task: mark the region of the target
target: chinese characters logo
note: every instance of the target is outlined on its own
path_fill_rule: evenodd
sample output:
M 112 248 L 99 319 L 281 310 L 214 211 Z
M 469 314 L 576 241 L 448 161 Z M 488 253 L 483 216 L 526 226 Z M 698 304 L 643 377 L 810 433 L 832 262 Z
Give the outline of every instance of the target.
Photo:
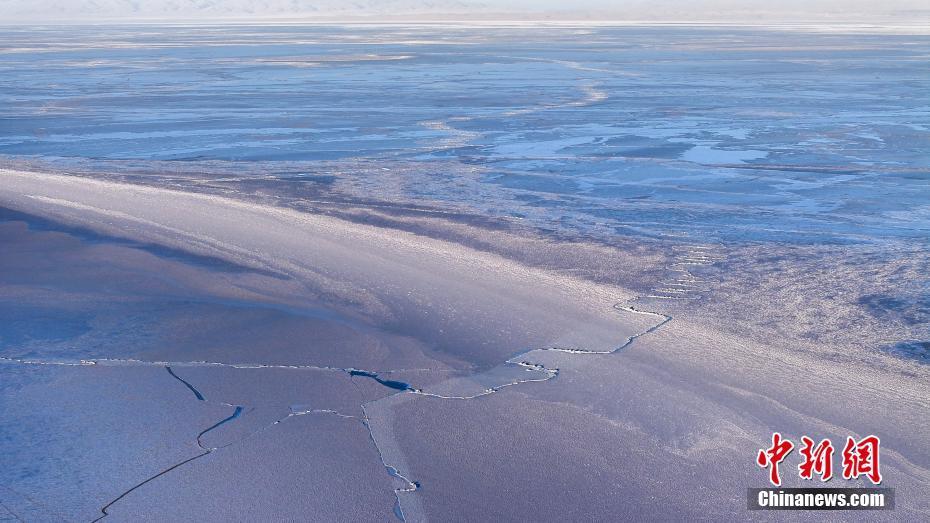
M 865 476 L 874 484 L 879 484 L 882 480 L 879 461 L 880 440 L 877 436 L 869 435 L 858 441 L 849 436 L 842 451 L 842 477 L 849 480 Z M 829 481 L 833 476 L 833 460 L 834 448 L 832 443 L 828 438 L 817 442 L 803 435 L 799 452 L 804 459 L 798 466 L 799 475 L 803 479 L 812 480 L 816 476 L 823 482 Z M 757 463 L 760 467 L 769 469 L 769 480 L 775 486 L 781 486 L 780 465 L 795 448 L 794 443 L 784 438 L 777 432 L 772 435 L 772 445 L 765 449 L 760 449 L 757 458 Z

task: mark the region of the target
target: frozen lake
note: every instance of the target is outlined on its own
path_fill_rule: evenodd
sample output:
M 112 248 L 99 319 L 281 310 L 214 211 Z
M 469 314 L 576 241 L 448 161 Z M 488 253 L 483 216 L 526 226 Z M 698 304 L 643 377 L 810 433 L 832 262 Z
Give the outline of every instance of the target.
M 876 434 L 882 438 L 883 487 L 897 488 L 895 512 L 843 514 L 866 521 L 930 518 L 930 358 L 930 35 L 728 27 L 214 26 L 0 27 L 0 519 L 138 521 L 237 520 L 418 521 L 746 520 L 746 488 L 766 484 L 754 457 L 776 430 L 794 439 Z M 792 472 L 787 486 L 811 486 Z
M 4 29 L 0 34 L 0 156 L 51 161 L 64 170 L 92 158 L 96 169 L 181 171 L 199 162 L 230 177 L 284 179 L 275 189 L 287 193 L 296 180 L 366 197 L 459 206 L 493 216 L 514 217 L 553 230 L 605 237 L 617 234 L 736 241 L 853 242 L 895 237 L 925 240 L 930 226 L 927 171 L 930 166 L 930 112 L 926 66 L 930 36 L 846 34 L 705 28 L 500 28 L 372 26 L 272 27 L 243 26 L 53 29 Z

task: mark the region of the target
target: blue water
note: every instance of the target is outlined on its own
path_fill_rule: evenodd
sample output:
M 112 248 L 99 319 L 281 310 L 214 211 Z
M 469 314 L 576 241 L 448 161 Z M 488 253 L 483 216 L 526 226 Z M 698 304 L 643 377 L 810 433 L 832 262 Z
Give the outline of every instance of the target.
M 350 370 L 349 375 L 353 377 L 357 376 L 370 378 L 383 385 L 389 388 L 401 391 L 411 391 L 417 390 L 408 383 L 395 380 L 390 380 L 382 378 L 376 373 L 368 371 L 354 370 Z
M 60 170 L 89 163 L 111 171 L 130 168 L 173 173 L 171 183 L 180 185 L 204 163 L 239 180 L 278 180 L 276 191 L 299 193 L 295 179 L 349 195 L 393 202 L 411 202 L 521 220 L 547 230 L 597 236 L 625 235 L 724 241 L 834 242 L 925 241 L 930 231 L 930 87 L 930 37 L 700 28 L 492 28 L 375 26 L 153 27 L 25 28 L 0 30 L 0 162 L 43 162 Z

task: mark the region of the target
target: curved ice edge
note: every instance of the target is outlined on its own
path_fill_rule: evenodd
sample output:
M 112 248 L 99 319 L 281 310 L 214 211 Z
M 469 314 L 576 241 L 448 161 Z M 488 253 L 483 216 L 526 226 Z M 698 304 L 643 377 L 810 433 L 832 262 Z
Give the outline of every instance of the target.
M 533 353 L 552 352 L 585 355 L 605 355 L 614 353 L 627 347 L 639 337 L 653 332 L 671 320 L 671 316 L 650 311 L 640 310 L 628 305 L 617 304 L 612 307 L 617 310 L 662 318 L 658 323 L 643 331 L 630 336 L 618 347 L 605 351 L 560 347 L 534 348 L 513 356 L 500 365 L 482 373 L 448 379 L 437 384 L 423 388 L 401 381 L 382 379 L 381 375 L 407 371 L 445 372 L 445 369 L 408 369 L 370 370 L 347 367 L 304 365 L 238 363 L 202 361 L 155 361 L 113 358 L 57 359 L 21 358 L 0 356 L 0 363 L 34 365 L 69 366 L 142 366 L 175 367 L 215 367 L 245 369 L 284 369 L 344 373 L 350 376 L 370 378 L 387 387 L 403 393 L 415 394 L 445 399 L 471 399 L 490 394 L 507 387 L 524 383 L 546 381 L 558 376 L 558 368 L 550 369 L 540 363 L 532 361 Z M 526 372 L 534 372 L 534 377 L 526 377 Z M 456 390 L 456 385 L 463 386 Z
M 660 319 L 657 323 L 638 333 L 631 335 L 619 346 L 611 350 L 603 351 L 554 347 L 531 349 L 509 359 L 505 363 L 486 372 L 462 378 L 453 378 L 438 385 L 459 383 L 469 379 L 474 380 L 483 376 L 493 376 L 494 371 L 536 372 L 544 375 L 538 377 L 503 381 L 496 385 L 487 387 L 471 395 L 452 395 L 415 389 L 406 390 L 375 401 L 365 403 L 361 405 L 365 418 L 364 423 L 382 462 L 391 476 L 403 481 L 406 486 L 393 489 L 397 501 L 393 512 L 400 521 L 407 522 L 409 517 L 413 517 L 418 522 L 426 519 L 418 502 L 414 501 L 414 506 L 404 510 L 401 495 L 417 491 L 421 486 L 419 482 L 411 479 L 409 473 L 401 474 L 403 454 L 390 435 L 381 435 L 376 437 L 368 410 L 376 402 L 397 400 L 403 396 L 426 396 L 441 399 L 467 400 L 489 395 L 507 387 L 518 385 L 523 383 L 548 381 L 558 376 L 560 368 L 548 368 L 541 363 L 533 362 L 531 355 L 547 352 L 553 352 L 582 355 L 609 355 L 627 348 L 639 338 L 656 331 L 672 320 L 672 316 L 656 312 L 637 309 L 630 304 L 616 303 L 613 308 L 620 311 L 652 316 Z M 391 441 L 396 460 L 386 458 L 386 439 Z
M 617 303 L 612 308 L 620 311 L 656 317 L 660 319 L 656 324 L 638 333 L 631 335 L 620 345 L 610 350 L 599 350 L 558 347 L 537 348 L 528 350 L 510 358 L 500 365 L 488 371 L 464 377 L 456 377 L 422 389 L 410 389 L 404 392 L 443 399 L 472 399 L 496 392 L 504 388 L 524 383 L 547 381 L 556 377 L 559 373 L 559 368 L 547 368 L 544 364 L 533 361 L 532 354 L 551 352 L 584 355 L 606 355 L 615 353 L 628 347 L 639 337 L 651 333 L 660 328 L 673 318 L 661 313 L 637 309 L 633 306 Z M 472 385 L 473 392 L 468 392 L 466 388 L 455 391 L 455 385 Z M 534 377 L 526 377 L 525 372 L 534 372 Z M 479 389 L 474 391 L 474 385 L 478 385 Z

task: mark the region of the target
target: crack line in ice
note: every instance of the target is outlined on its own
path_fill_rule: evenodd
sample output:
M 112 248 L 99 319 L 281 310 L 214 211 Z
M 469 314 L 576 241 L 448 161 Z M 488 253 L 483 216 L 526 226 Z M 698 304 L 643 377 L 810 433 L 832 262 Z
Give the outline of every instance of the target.
M 169 367 L 213 367 L 243 369 L 278 369 L 305 370 L 346 373 L 358 373 L 365 376 L 387 374 L 403 372 L 424 372 L 451 373 L 458 372 L 454 369 L 407 368 L 372 371 L 348 367 L 339 367 L 304 365 L 278 365 L 274 364 L 230 363 L 203 361 L 154 361 L 131 359 L 105 358 L 92 358 L 75 360 L 59 359 L 43 359 L 15 358 L 0 356 L 0 363 L 15 363 L 27 365 L 82 366 L 146 366 Z M 189 383 L 181 381 L 190 388 Z M 174 376 L 174 371 L 168 371 Z
M 204 452 L 164 470 L 140 483 L 113 500 L 101 509 L 104 515 L 94 520 L 96 523 L 108 515 L 107 509 L 128 494 L 160 476 L 194 460 L 220 450 L 242 442 L 259 434 L 293 417 L 311 414 L 320 414 L 333 415 L 341 418 L 354 419 L 361 419 L 357 416 L 343 414 L 333 409 L 311 409 L 303 411 L 292 412 L 285 416 L 248 433 L 242 437 L 218 447 L 208 447 L 203 445 L 201 439 L 207 433 L 219 427 L 240 417 L 244 411 L 244 406 L 221 403 L 225 405 L 235 407 L 234 413 L 197 434 L 196 443 Z
M 105 505 L 99 511 L 103 514 L 92 521 L 95 523 L 103 519 L 109 515 L 108 509 L 113 505 L 132 492 L 157 478 L 162 476 L 179 467 L 209 454 L 216 450 L 233 444 L 235 441 L 219 447 L 205 447 L 202 442 L 202 436 L 228 422 L 235 420 L 240 416 L 243 410 L 243 406 L 235 405 L 234 412 L 229 416 L 219 421 L 207 428 L 201 431 L 196 437 L 196 443 L 203 452 L 178 463 L 168 468 L 163 470 L 128 489 Z M 165 366 L 166 370 L 171 376 L 184 385 L 193 392 L 198 401 L 207 401 L 203 395 L 190 383 L 174 373 L 170 366 Z
M 163 470 L 139 483 L 124 492 L 101 508 L 102 515 L 92 521 L 92 523 L 97 523 L 109 515 L 108 509 L 127 495 L 148 483 L 168 473 L 175 469 L 211 453 L 211 450 L 206 450 L 203 452 L 178 463 L 177 463 L 168 468 Z
M 219 448 L 223 448 L 233 443 L 231 442 L 219 447 L 204 447 L 201 440 L 204 435 L 226 423 L 237 419 L 241 414 L 243 410 L 243 406 L 236 406 L 234 412 L 229 416 L 199 433 L 196 439 L 198 446 L 203 449 L 209 451 L 217 450 Z
M 364 417 L 362 422 L 368 431 L 369 437 L 383 465 L 390 476 L 399 479 L 406 484 L 402 487 L 394 488 L 395 502 L 393 512 L 396 518 L 402 522 L 406 522 L 406 517 L 401 505 L 401 501 L 400 494 L 407 492 L 412 492 L 417 490 L 421 487 L 419 482 L 410 480 L 399 472 L 397 468 L 391 465 L 387 464 L 382 451 L 375 438 L 374 433 L 371 427 L 370 420 L 366 408 L 366 403 L 361 405 Z
M 638 338 L 652 332 L 661 327 L 671 320 L 671 316 L 659 313 L 637 309 L 631 306 L 617 304 L 613 307 L 618 310 L 661 318 L 660 322 L 642 332 L 629 336 L 625 342 L 614 349 L 601 351 L 584 349 L 576 349 L 555 347 L 531 349 L 505 361 L 506 365 L 517 366 L 546 373 L 546 377 L 517 380 L 492 387 L 471 396 L 454 396 L 432 393 L 419 389 L 411 388 L 402 392 L 442 399 L 459 399 L 464 400 L 478 398 L 498 391 L 504 388 L 524 383 L 541 382 L 555 378 L 560 373 L 558 368 L 550 369 L 541 364 L 529 361 L 528 356 L 536 352 L 554 352 L 572 354 L 597 355 L 607 355 L 617 352 L 626 348 Z
M 219 427 L 240 417 L 244 410 L 244 406 L 218 402 L 223 405 L 234 407 L 234 412 L 229 416 L 217 422 L 199 433 L 196 438 L 196 443 L 204 452 L 180 462 L 137 484 L 117 497 L 101 508 L 102 515 L 92 522 L 96 523 L 109 515 L 108 509 L 127 495 L 155 479 L 183 465 L 216 451 L 241 442 L 262 432 L 292 417 L 310 414 L 325 414 L 350 419 L 359 419 L 358 416 L 344 414 L 332 409 L 310 409 L 299 411 L 293 411 L 286 416 L 252 432 L 241 438 L 217 447 L 209 447 L 204 445 L 202 441 L 203 436 Z M 205 398 L 194 386 L 173 372 L 170 367 L 166 367 L 169 373 L 193 392 L 198 400 L 213 403 Z M 44 364 L 34 362 L 27 363 Z
M 444 399 L 468 400 L 488 395 L 507 387 L 530 382 L 541 382 L 553 379 L 560 373 L 558 368 L 550 369 L 539 363 L 533 363 L 528 356 L 535 352 L 557 352 L 570 354 L 607 355 L 615 353 L 628 347 L 641 337 L 652 333 L 661 328 L 672 320 L 672 316 L 656 312 L 638 309 L 630 305 L 624 305 L 617 303 L 612 307 L 618 310 L 661 318 L 658 323 L 638 333 L 629 336 L 623 344 L 611 350 L 602 351 L 553 347 L 549 348 L 531 349 L 507 360 L 505 364 L 518 366 L 547 373 L 545 377 L 536 379 L 519 380 L 492 387 L 472 396 L 448 396 L 426 392 L 421 390 L 413 389 L 404 390 L 397 394 L 412 394 Z M 405 487 L 393 489 L 397 500 L 394 510 L 395 515 L 401 522 L 406 522 L 406 517 L 401 504 L 401 494 L 416 491 L 421 487 L 420 482 L 411 480 L 399 472 L 396 466 L 387 463 L 374 435 L 366 408 L 367 402 L 361 405 L 365 418 L 364 424 L 368 429 L 369 435 L 384 465 L 391 476 L 400 479 L 406 483 Z M 635 297 L 627 303 L 635 301 L 639 297 Z
M 170 366 L 165 367 L 169 374 L 182 383 L 189 389 L 193 392 L 196 398 L 201 401 L 205 401 L 204 397 L 195 387 L 185 380 L 173 372 Z

